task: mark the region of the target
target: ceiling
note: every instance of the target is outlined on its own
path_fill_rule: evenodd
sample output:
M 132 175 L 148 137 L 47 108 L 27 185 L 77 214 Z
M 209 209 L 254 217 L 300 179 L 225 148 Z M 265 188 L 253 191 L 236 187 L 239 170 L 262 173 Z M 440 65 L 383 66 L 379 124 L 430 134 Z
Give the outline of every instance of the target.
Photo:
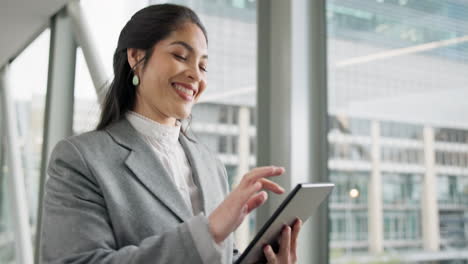
M 49 25 L 50 17 L 60 10 L 69 0 L 0 0 L 0 7 L 0 68 L 12 60 L 20 53 Z

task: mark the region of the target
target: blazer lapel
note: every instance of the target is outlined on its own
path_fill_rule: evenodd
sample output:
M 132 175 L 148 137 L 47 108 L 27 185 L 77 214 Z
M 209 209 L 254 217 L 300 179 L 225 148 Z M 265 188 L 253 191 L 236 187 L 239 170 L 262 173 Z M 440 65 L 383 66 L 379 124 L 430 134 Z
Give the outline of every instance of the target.
M 179 136 L 179 141 L 184 149 L 192 169 L 194 181 L 198 186 L 200 190 L 200 193 L 205 214 L 212 211 L 216 205 L 211 203 L 217 200 L 215 199 L 218 195 L 214 192 L 213 187 L 213 183 L 209 181 L 208 177 L 214 175 L 215 172 L 210 170 L 209 168 L 212 167 L 210 163 L 211 157 L 206 157 L 198 148 L 195 143 L 190 141 L 183 135 Z
M 139 136 L 137 132 L 126 119 L 123 119 L 110 126 L 107 130 L 117 143 L 129 149 L 130 153 L 125 162 L 126 166 L 131 170 L 136 178 L 159 200 L 166 205 L 169 210 L 183 222 L 192 216 L 192 211 L 185 202 L 170 176 L 167 172 L 159 158 L 156 157 L 151 149 L 145 141 Z

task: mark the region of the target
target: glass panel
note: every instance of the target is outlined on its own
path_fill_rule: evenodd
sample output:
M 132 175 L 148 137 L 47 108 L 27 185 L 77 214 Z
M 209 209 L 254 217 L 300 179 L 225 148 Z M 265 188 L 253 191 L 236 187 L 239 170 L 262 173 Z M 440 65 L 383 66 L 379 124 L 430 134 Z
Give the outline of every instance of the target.
M 382 176 L 383 186 L 384 186 L 382 195 L 384 204 L 395 205 L 401 205 L 407 207 L 414 205 L 415 207 L 419 207 L 421 190 L 421 176 L 416 174 L 403 174 L 383 173 Z
M 73 134 L 78 134 L 95 129 L 100 115 L 100 108 L 96 92 L 83 55 L 82 49 L 78 47 L 76 55 L 75 82 L 74 98 L 73 129 Z
M 14 227 L 12 221 L 11 209 L 9 197 L 11 197 L 11 192 L 6 184 L 6 177 L 9 177 L 8 170 L 6 163 L 5 150 L 3 146 L 2 147 L 0 155 L 1 155 L 0 188 L 0 241 L 3 241 L 0 245 L 0 263 L 15 263 L 15 254 L 14 231 Z
M 82 0 L 80 3 L 83 9 L 88 25 L 92 25 L 90 34 L 94 41 L 95 47 L 101 59 L 106 73 L 111 77 L 113 72 L 113 55 L 118 38 L 121 30 L 125 24 L 136 11 L 144 7 L 148 2 L 120 0 L 119 1 L 105 0 L 98 1 L 86 0 Z M 95 129 L 100 116 L 100 108 L 94 86 L 85 60 L 81 48 L 77 48 L 77 59 L 75 73 L 74 112 L 73 129 L 74 135 Z M 112 5 L 112 12 L 107 12 L 105 16 L 102 15 L 102 10 L 106 10 Z
M 330 173 L 330 179 L 336 186 L 332 192 L 330 199 L 330 215 L 332 232 L 330 238 L 330 246 L 331 250 L 330 254 L 334 257 L 338 258 L 344 255 L 367 250 L 368 216 L 368 190 L 369 172 L 365 171 L 346 171 L 332 170 Z
M 36 225 L 38 206 L 39 180 L 42 150 L 43 124 L 43 120 L 45 108 L 45 96 L 47 88 L 47 84 L 50 34 L 50 30 L 44 30 L 11 64 L 9 88 L 12 93 L 15 108 L 16 112 L 19 143 L 21 158 L 21 163 L 24 175 L 30 226 L 31 233 L 31 240 L 33 242 Z M 0 219 L 0 263 L 15 263 L 14 252 L 15 249 L 11 210 L 16 208 L 11 208 L 8 199 L 11 194 L 11 190 L 6 187 L 6 178 L 11 177 L 9 170 L 5 165 L 2 169 L 0 188 L 1 192 L 0 201 L 1 206 L 0 210 L 1 214 Z M 6 162 L 6 157 L 3 157 L 3 162 Z
M 466 115 L 468 108 L 464 98 L 468 97 L 468 31 L 468 1 L 436 0 L 420 1 L 408 0 L 326 0 L 328 68 L 328 98 L 330 125 L 329 138 L 329 160 L 330 178 L 336 185 L 330 204 L 331 232 L 330 263 L 378 263 L 385 257 L 395 263 L 424 263 L 430 261 L 441 263 L 466 263 L 466 256 L 456 254 L 466 252 L 468 245 L 468 186 L 468 119 Z M 363 205 L 367 210 L 368 237 L 364 239 L 348 233 L 346 225 L 362 226 L 362 222 L 354 221 L 362 212 L 356 209 L 357 205 L 347 201 L 357 173 L 367 175 L 366 191 L 369 195 L 381 189 L 376 197 L 369 197 Z M 424 225 L 431 225 L 430 235 L 423 235 Z M 437 202 L 430 202 L 423 194 L 437 198 Z M 434 247 L 441 249 L 429 255 L 423 252 L 432 251 Z M 353 122 L 361 124 L 359 129 L 352 126 Z M 449 250 L 455 252 L 452 256 L 443 252 Z M 379 227 L 377 234 L 373 231 L 375 226 Z M 440 232 L 436 231 L 439 222 Z

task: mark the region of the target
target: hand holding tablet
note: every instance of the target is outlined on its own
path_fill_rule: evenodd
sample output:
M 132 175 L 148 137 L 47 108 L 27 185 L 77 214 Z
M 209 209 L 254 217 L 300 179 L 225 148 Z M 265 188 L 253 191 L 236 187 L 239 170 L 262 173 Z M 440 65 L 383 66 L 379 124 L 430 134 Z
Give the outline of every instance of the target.
M 319 183 L 315 184 L 307 183 L 303 183 L 296 186 L 285 199 L 278 208 L 260 230 L 252 241 L 241 255 L 236 262 L 236 264 L 246 264 L 262 262 L 266 262 L 266 261 L 263 251 L 264 246 L 270 245 L 275 249 L 278 245 L 277 241 L 285 225 L 292 227 L 297 218 L 304 222 L 311 216 L 330 193 L 334 186 L 332 183 Z

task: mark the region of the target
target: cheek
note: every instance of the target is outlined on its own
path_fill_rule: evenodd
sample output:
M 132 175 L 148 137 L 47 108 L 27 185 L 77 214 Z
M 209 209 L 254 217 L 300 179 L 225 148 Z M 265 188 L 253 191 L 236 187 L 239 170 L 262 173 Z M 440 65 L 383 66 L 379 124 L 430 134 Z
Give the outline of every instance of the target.
M 208 82 L 205 81 L 201 82 L 199 89 L 200 89 L 197 95 L 197 100 L 198 100 L 200 96 L 204 93 L 207 87 L 207 83 Z
M 144 87 L 147 93 L 152 94 L 158 94 L 160 95 L 165 93 L 168 91 L 165 91 L 169 85 L 168 83 L 169 83 L 165 73 L 161 72 L 147 72 L 145 77 L 146 77 L 144 85 L 146 87 Z

